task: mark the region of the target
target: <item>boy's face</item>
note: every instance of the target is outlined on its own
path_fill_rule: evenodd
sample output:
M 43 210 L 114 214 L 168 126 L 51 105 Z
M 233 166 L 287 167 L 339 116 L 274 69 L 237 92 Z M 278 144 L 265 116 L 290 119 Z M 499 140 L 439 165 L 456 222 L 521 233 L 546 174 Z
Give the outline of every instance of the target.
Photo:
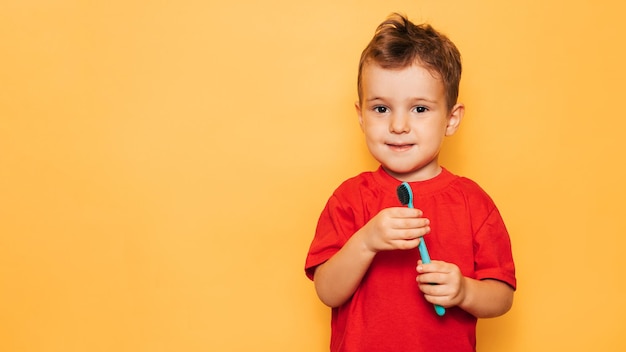
M 444 87 L 440 79 L 421 65 L 416 64 L 400 69 L 385 69 L 374 63 L 366 63 L 362 70 L 362 101 L 356 105 L 360 125 L 365 135 L 366 143 L 370 152 L 392 176 L 402 181 L 416 181 L 430 179 L 440 172 L 438 157 L 444 137 L 454 134 L 460 124 L 464 111 L 463 104 L 458 104 L 448 111 Z

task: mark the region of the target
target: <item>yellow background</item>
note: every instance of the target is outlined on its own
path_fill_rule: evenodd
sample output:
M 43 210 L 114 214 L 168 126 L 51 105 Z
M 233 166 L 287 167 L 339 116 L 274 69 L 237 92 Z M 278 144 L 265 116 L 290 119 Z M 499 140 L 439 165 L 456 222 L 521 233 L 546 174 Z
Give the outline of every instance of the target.
M 626 68 L 624 5 L 617 1 L 286 1 L 157 1 L 1 0 L 0 5 L 0 351 L 327 351 L 330 311 L 319 302 L 302 269 L 319 213 L 333 189 L 346 178 L 376 166 L 366 151 L 353 108 L 358 57 L 377 26 L 391 11 L 403 12 L 416 22 L 427 21 L 451 37 L 462 51 L 464 66 L 460 100 L 467 105 L 466 117 L 458 134 L 447 141 L 441 161 L 453 172 L 473 178 L 495 199 L 510 230 L 518 272 L 519 287 L 513 309 L 505 316 L 479 322 L 478 345 L 480 351 L 626 351 L 626 274 L 626 195 L 624 87 Z

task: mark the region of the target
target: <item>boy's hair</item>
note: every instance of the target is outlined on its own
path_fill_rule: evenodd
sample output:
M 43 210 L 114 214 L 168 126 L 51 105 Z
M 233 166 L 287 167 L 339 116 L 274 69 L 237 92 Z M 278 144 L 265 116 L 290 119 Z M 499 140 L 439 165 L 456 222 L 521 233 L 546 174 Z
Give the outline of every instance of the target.
M 362 104 L 362 69 L 366 63 L 373 62 L 385 69 L 403 69 L 415 63 L 423 65 L 433 74 L 442 80 L 445 89 L 448 109 L 452 108 L 457 101 L 462 68 L 460 54 L 453 42 L 427 24 L 416 25 L 409 21 L 406 16 L 394 13 L 379 25 L 371 41 L 363 51 L 360 59 L 358 75 L 358 90 L 359 104 Z

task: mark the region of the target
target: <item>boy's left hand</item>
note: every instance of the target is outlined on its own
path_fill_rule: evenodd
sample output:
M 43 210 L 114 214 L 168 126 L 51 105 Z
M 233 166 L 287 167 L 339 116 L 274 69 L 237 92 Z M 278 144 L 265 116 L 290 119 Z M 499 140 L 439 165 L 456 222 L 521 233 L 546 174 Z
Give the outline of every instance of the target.
M 430 303 L 440 305 L 447 308 L 458 305 L 463 301 L 465 293 L 464 283 L 465 283 L 464 277 L 457 265 L 448 262 L 432 260 L 430 264 L 424 264 L 419 259 L 417 269 L 418 274 L 416 280 L 420 289 L 424 293 L 426 300 Z

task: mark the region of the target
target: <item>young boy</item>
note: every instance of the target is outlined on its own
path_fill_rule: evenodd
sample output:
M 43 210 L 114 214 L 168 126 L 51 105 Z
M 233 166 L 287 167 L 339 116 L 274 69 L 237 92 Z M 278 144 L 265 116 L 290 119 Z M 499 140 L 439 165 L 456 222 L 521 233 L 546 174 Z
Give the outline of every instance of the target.
M 438 156 L 444 137 L 455 133 L 464 115 L 464 106 L 457 101 L 461 70 L 460 53 L 451 41 L 428 25 L 415 25 L 405 17 L 394 14 L 378 27 L 372 40 L 362 53 L 359 68 L 357 114 L 369 151 L 381 165 L 376 171 L 363 173 L 344 182 L 329 199 L 321 215 L 305 264 L 306 275 L 313 281 L 320 300 L 332 308 L 331 351 L 456 351 L 475 351 L 475 329 L 477 318 L 496 317 L 508 312 L 512 304 L 516 281 L 509 236 L 498 210 L 488 195 L 474 181 L 454 175 L 438 164 Z M 396 189 L 403 182 L 409 182 L 414 194 L 415 209 L 403 206 L 397 198 Z M 416 248 L 421 240 L 426 241 L 432 262 L 424 265 Z M 434 304 L 447 309 L 442 317 L 435 313 Z

